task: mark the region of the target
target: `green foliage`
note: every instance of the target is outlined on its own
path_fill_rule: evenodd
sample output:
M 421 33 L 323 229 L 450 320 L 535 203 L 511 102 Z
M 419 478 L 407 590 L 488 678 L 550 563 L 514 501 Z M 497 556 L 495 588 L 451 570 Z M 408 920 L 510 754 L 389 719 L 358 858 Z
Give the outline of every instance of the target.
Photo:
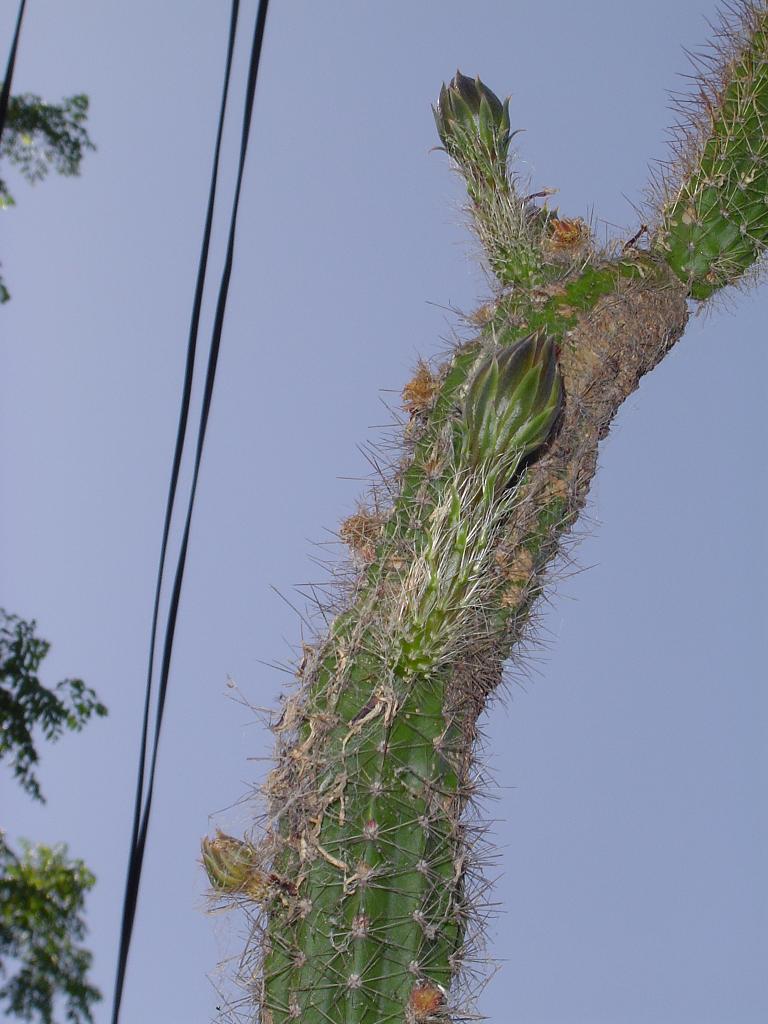
M 28 182 L 34 183 L 45 178 L 51 169 L 64 176 L 78 176 L 82 159 L 86 151 L 95 149 L 85 126 L 88 114 L 89 98 L 85 95 L 79 94 L 63 99 L 60 104 L 50 104 L 35 94 L 24 94 L 10 97 L 6 123 L 0 143 L 0 157 L 16 167 Z M 0 177 L 0 210 L 16 204 L 4 180 Z M 7 301 L 10 296 L 0 276 L 0 303 Z
M 95 878 L 80 860 L 68 860 L 66 847 L 53 848 L 23 843 L 20 855 L 12 851 L 0 832 L 0 997 L 7 1013 L 26 1021 L 53 1024 L 56 1002 L 63 999 L 66 1020 L 74 1024 L 92 1021 L 92 1007 L 101 995 L 86 979 L 92 958 L 90 953 L 78 944 L 87 930 L 82 916 L 85 894 L 94 886 Z
M 81 860 L 68 861 L 66 847 L 33 846 L 23 841 L 21 854 L 14 853 L 0 831 L 0 977 L 5 980 L 0 990 L 0 1000 L 5 1000 L 8 1013 L 29 1021 L 52 1024 L 56 999 L 65 999 L 66 1019 L 74 1024 L 91 1021 L 91 1006 L 101 995 L 86 979 L 92 955 L 78 944 L 86 932 L 82 914 L 85 895 L 96 881 Z M 66 729 L 79 731 L 92 715 L 103 716 L 107 710 L 81 680 L 63 680 L 52 691 L 43 686 L 36 674 L 51 645 L 35 635 L 36 622 L 25 621 L 0 609 L 0 759 L 9 758 L 19 784 L 33 799 L 44 801 L 33 767 L 39 759 L 32 731 L 38 727 L 47 741 L 56 741 Z
M 34 728 L 38 727 L 47 741 L 55 742 L 65 730 L 79 731 L 92 715 L 104 716 L 108 710 L 97 700 L 95 692 L 78 679 L 64 679 L 51 690 L 43 686 L 37 674 L 40 664 L 50 649 L 50 644 L 35 635 L 36 622 L 25 621 L 0 609 L 0 759 L 10 759 L 15 776 L 25 791 L 36 800 L 44 800 L 34 768 L 39 759 L 33 735 Z
M 83 914 L 85 896 L 96 880 L 81 860 L 69 860 L 66 848 L 22 843 L 21 853 L 13 852 L 0 831 L 0 997 L 7 1014 L 42 1024 L 53 1024 L 57 1005 L 63 1004 L 66 1020 L 73 1024 L 92 1022 L 92 1006 L 102 995 L 87 981 L 92 955 L 79 944 L 86 932 Z M 55 742 L 65 730 L 79 731 L 92 716 L 105 716 L 106 708 L 80 679 L 65 679 L 49 690 L 36 674 L 51 645 L 35 635 L 36 625 L 0 609 L 0 760 L 8 760 L 22 789 L 35 800 L 45 801 L 34 769 L 39 759 L 34 733 L 37 729 L 45 740 Z M 83 152 L 94 148 L 85 129 L 89 99 L 83 95 L 72 96 L 57 105 L 45 103 L 40 97 L 28 94 L 11 97 L 0 152 L 31 184 L 44 178 L 50 169 L 67 176 L 78 175 Z M 15 204 L 5 182 L 0 178 L 0 211 Z M 0 304 L 10 297 L 0 277 Z
M 0 155 L 16 166 L 27 181 L 33 183 L 44 179 L 51 169 L 64 176 L 79 175 L 82 157 L 86 151 L 95 149 L 84 126 L 88 115 L 89 98 L 81 93 L 65 99 L 59 104 L 46 103 L 39 95 L 23 94 L 9 98 L 7 120 L 0 147 Z

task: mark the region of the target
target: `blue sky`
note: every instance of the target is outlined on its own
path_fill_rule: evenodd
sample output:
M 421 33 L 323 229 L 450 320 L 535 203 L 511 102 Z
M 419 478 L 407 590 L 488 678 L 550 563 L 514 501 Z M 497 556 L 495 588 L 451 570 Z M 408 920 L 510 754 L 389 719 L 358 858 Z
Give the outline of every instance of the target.
M 685 86 L 682 47 L 701 44 L 714 3 L 517 2 L 309 3 L 273 0 L 265 42 L 224 341 L 181 609 L 151 834 L 122 1021 L 208 1021 L 217 1002 L 215 965 L 240 949 L 242 924 L 233 916 L 205 917 L 198 842 L 217 822 L 233 833 L 247 829 L 255 810 L 246 797 L 264 773 L 271 740 L 257 714 L 233 699 L 232 679 L 251 706 L 273 707 L 284 679 L 261 663 L 290 660 L 302 638 L 298 617 L 275 593 L 324 576 L 312 559 L 334 557 L 337 523 L 353 510 L 369 467 L 357 445 L 377 438 L 417 357 L 443 352 L 459 324 L 451 309 L 470 310 L 490 293 L 461 213 L 461 186 L 437 151 L 430 104 L 457 66 L 512 98 L 521 171 L 538 187 L 557 186 L 563 213 L 595 217 L 598 233 L 632 234 L 650 158 L 663 156 L 669 89 Z M 768 862 L 766 645 L 766 288 L 694 317 L 684 339 L 625 406 L 605 444 L 582 539 L 541 612 L 537 645 L 510 673 L 509 687 L 486 717 L 490 834 L 498 848 L 488 953 L 504 962 L 480 1001 L 491 1020 L 525 1024 L 756 1024 L 768 1017 Z M 107 995 L 96 1020 L 107 1021 L 129 834 L 152 594 L 223 68 L 228 12 L 226 4 L 31 0 L 20 48 L 15 87 L 54 99 L 84 90 L 91 98 L 90 128 L 99 152 L 87 156 L 80 180 L 53 179 L 31 189 L 7 173 L 19 205 L 3 215 L 0 258 L 13 300 L 1 310 L 0 555 L 5 607 L 32 618 L 53 645 L 46 678 L 81 675 L 111 707 L 109 718 L 45 751 L 40 773 L 49 804 L 38 809 L 3 779 L 3 825 L 12 835 L 67 843 L 99 876 L 88 907 L 95 979 Z M 226 212 L 233 178 L 240 108 L 232 106 L 220 194 Z M 244 3 L 234 96 L 240 96 L 255 3 Z M 2 9 L 0 39 L 9 39 L 14 11 Z M 223 252 L 222 215 L 214 249 Z

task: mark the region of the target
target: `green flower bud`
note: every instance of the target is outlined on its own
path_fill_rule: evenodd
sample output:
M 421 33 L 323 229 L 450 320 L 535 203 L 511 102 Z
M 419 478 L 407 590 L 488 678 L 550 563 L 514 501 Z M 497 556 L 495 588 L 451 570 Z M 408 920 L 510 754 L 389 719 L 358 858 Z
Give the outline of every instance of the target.
M 543 445 L 549 436 L 562 406 L 562 382 L 557 362 L 555 341 L 540 330 L 515 343 L 489 354 L 480 364 L 469 386 L 465 403 L 463 422 L 464 426 L 463 453 L 473 465 L 507 459 L 517 465 L 523 458 Z
M 229 894 L 244 892 L 256 899 L 263 899 L 267 892 L 269 879 L 254 866 L 254 848 L 249 844 L 217 830 L 215 838 L 211 839 L 204 837 L 201 843 L 202 861 L 212 887 L 221 892 Z
M 508 106 L 509 98 L 502 102 L 478 77 L 474 80 L 458 72 L 448 86 L 443 83 L 437 105 L 433 111 L 439 135 L 445 149 L 459 164 L 472 160 L 480 142 L 485 158 L 505 167 L 511 136 Z

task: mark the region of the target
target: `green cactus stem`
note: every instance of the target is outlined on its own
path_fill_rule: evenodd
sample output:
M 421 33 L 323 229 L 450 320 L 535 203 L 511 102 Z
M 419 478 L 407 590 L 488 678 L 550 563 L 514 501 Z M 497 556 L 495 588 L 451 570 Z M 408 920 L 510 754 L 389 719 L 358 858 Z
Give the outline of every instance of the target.
M 457 71 L 451 82 L 443 85 L 433 113 L 443 147 L 465 179 L 474 226 L 487 255 L 490 267 L 502 285 L 531 289 L 564 275 L 564 269 L 588 261 L 592 252 L 590 231 L 582 219 L 561 219 L 556 211 L 535 205 L 534 199 L 544 198 L 557 190 L 547 188 L 526 196 L 518 178 L 509 172 L 510 142 L 517 133 L 510 130 L 509 97 L 503 101 L 478 78 L 473 80 Z
M 273 779 L 282 792 L 301 793 L 301 775 L 311 775 L 310 798 L 322 816 L 315 833 L 293 833 L 287 820 L 276 837 L 285 847 L 274 863 L 282 875 L 305 877 L 306 904 L 272 911 L 271 947 L 265 966 L 267 1004 L 274 1021 L 346 1013 L 371 1021 L 400 1020 L 414 993 L 417 1006 L 450 985 L 453 961 L 463 939 L 465 912 L 461 896 L 462 835 L 455 804 L 460 801 L 460 732 L 445 718 L 447 668 L 455 658 L 457 644 L 464 643 L 494 581 L 491 561 L 494 539 L 515 501 L 515 488 L 508 483 L 523 459 L 547 442 L 560 409 L 561 391 L 553 342 L 538 334 L 481 359 L 469 387 L 453 438 L 446 443 L 446 466 L 431 501 L 420 508 L 421 549 L 406 562 L 388 545 L 375 588 L 363 592 L 352 615 L 336 624 L 330 657 L 323 657 L 303 708 L 299 767 L 289 780 Z M 322 748 L 322 764 L 316 764 L 316 745 Z M 328 985 L 329 975 L 341 979 L 340 985 Z
M 509 145 L 515 133 L 510 131 L 509 97 L 502 102 L 479 78 L 473 80 L 457 71 L 453 81 L 442 86 L 437 104 L 433 111 L 439 135 L 445 149 L 465 178 L 473 217 L 477 233 L 487 252 L 492 270 L 503 283 L 532 287 L 544 280 L 542 248 L 539 242 L 542 227 L 532 206 L 518 194 L 508 171 Z
M 664 205 L 654 243 L 695 299 L 706 299 L 724 286 L 736 283 L 765 251 L 768 244 L 768 25 L 768 11 L 762 2 L 741 5 L 742 19 L 737 26 L 725 26 L 721 70 L 714 78 L 708 74 L 701 83 L 702 107 L 680 145 L 681 179 Z
M 681 330 L 686 316 L 680 288 L 660 292 L 616 274 L 609 309 L 623 309 L 627 329 L 603 349 L 595 339 L 581 347 L 578 334 L 560 322 L 565 401 L 553 365 L 554 344 L 541 333 L 520 336 L 526 326 L 508 320 L 508 330 L 488 329 L 477 344 L 457 353 L 431 403 L 402 489 L 352 608 L 335 621 L 330 638 L 314 651 L 303 671 L 303 688 L 289 704 L 277 731 L 284 740 L 278 766 L 267 785 L 274 818 L 261 852 L 266 865 L 295 886 L 296 898 L 267 898 L 268 934 L 263 970 L 263 1020 L 398 1021 L 420 1019 L 411 1002 L 439 998 L 446 1012 L 456 1004 L 456 974 L 472 936 L 471 852 L 459 817 L 473 786 L 469 769 L 474 722 L 527 615 L 542 569 L 583 500 L 594 466 L 596 446 L 613 411 Z M 516 456 L 497 440 L 510 433 L 511 409 L 524 409 L 517 429 L 538 420 L 540 433 L 523 438 Z M 502 466 L 501 479 L 518 471 L 512 488 L 487 487 L 489 469 Z M 632 370 L 618 376 L 612 359 L 623 350 L 632 352 Z M 600 317 L 601 289 L 595 289 L 590 321 Z M 527 444 L 539 446 L 524 467 L 519 460 Z M 560 414 L 566 418 L 554 439 L 548 434 Z M 519 388 L 528 396 L 528 403 L 510 401 Z M 472 452 L 478 450 L 479 469 L 472 469 Z M 539 370 L 534 388 L 530 381 L 532 365 Z M 436 450 L 447 461 L 435 468 Z
M 664 225 L 646 251 L 631 245 L 613 257 L 593 251 L 578 219 L 565 219 L 520 200 L 507 173 L 509 110 L 482 82 L 459 75 L 442 89 L 435 116 L 443 145 L 465 175 L 489 259 L 505 288 L 483 309 L 480 332 L 434 372 L 422 363 L 402 394 L 409 417 L 402 460 L 388 485 L 392 506 L 360 510 L 341 527 L 360 571 L 327 635 L 305 649 L 297 684 L 273 730 L 277 738 L 276 764 L 263 789 L 268 811 L 258 840 L 220 836 L 203 842 L 203 860 L 216 896 L 243 906 L 255 922 L 243 980 L 257 1003 L 262 1024 L 413 1024 L 464 1019 L 471 1012 L 464 966 L 472 956 L 481 886 L 475 838 L 464 811 L 475 790 L 474 747 L 478 717 L 501 680 L 503 663 L 523 637 L 550 564 L 586 501 L 600 444 L 620 406 L 684 332 L 688 298 L 708 288 L 711 272 L 732 280 L 761 250 L 726 252 L 728 269 L 699 255 L 699 235 L 694 238 L 695 272 L 674 262 L 682 237 L 674 203 L 658 213 Z M 765 68 L 765 4 L 744 6 L 745 45 L 726 72 L 754 83 Z M 750 136 L 741 147 L 727 142 L 723 175 L 735 182 L 744 169 L 743 156 L 765 143 Z M 701 184 L 710 172 L 708 142 L 701 145 L 702 166 L 689 174 L 690 192 L 703 216 Z M 761 174 L 751 181 L 744 211 L 757 205 L 752 186 L 768 194 Z M 757 131 L 763 120 L 747 118 L 747 132 Z

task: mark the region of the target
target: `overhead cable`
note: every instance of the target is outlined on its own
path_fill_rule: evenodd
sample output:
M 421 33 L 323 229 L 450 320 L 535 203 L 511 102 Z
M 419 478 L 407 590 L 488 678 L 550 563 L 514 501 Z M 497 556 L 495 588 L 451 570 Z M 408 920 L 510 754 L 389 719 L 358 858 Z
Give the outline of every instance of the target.
M 194 461 L 183 532 L 176 565 L 165 628 L 151 754 L 148 741 L 151 700 L 159 622 L 159 609 L 167 559 L 168 544 L 187 429 L 194 372 L 196 345 L 206 275 L 224 121 L 230 80 L 239 6 L 238 0 L 232 1 L 225 77 L 204 235 L 200 258 L 190 329 L 180 414 L 164 523 L 159 567 L 156 584 L 133 826 L 124 900 L 120 943 L 113 1004 L 112 1024 L 118 1023 L 128 956 L 137 904 L 153 796 L 158 752 L 168 686 L 177 618 L 202 455 L 210 411 L 233 263 L 237 220 L 260 59 L 269 0 L 261 0 L 257 11 L 246 86 L 238 168 L 225 257 L 219 288 L 196 438 Z M 145 770 L 149 753 L 150 764 L 148 776 Z
M 18 11 L 15 30 L 12 42 L 5 74 L 0 91 L 0 140 L 5 126 L 16 59 L 22 23 L 26 5 L 26 0 L 21 0 Z

